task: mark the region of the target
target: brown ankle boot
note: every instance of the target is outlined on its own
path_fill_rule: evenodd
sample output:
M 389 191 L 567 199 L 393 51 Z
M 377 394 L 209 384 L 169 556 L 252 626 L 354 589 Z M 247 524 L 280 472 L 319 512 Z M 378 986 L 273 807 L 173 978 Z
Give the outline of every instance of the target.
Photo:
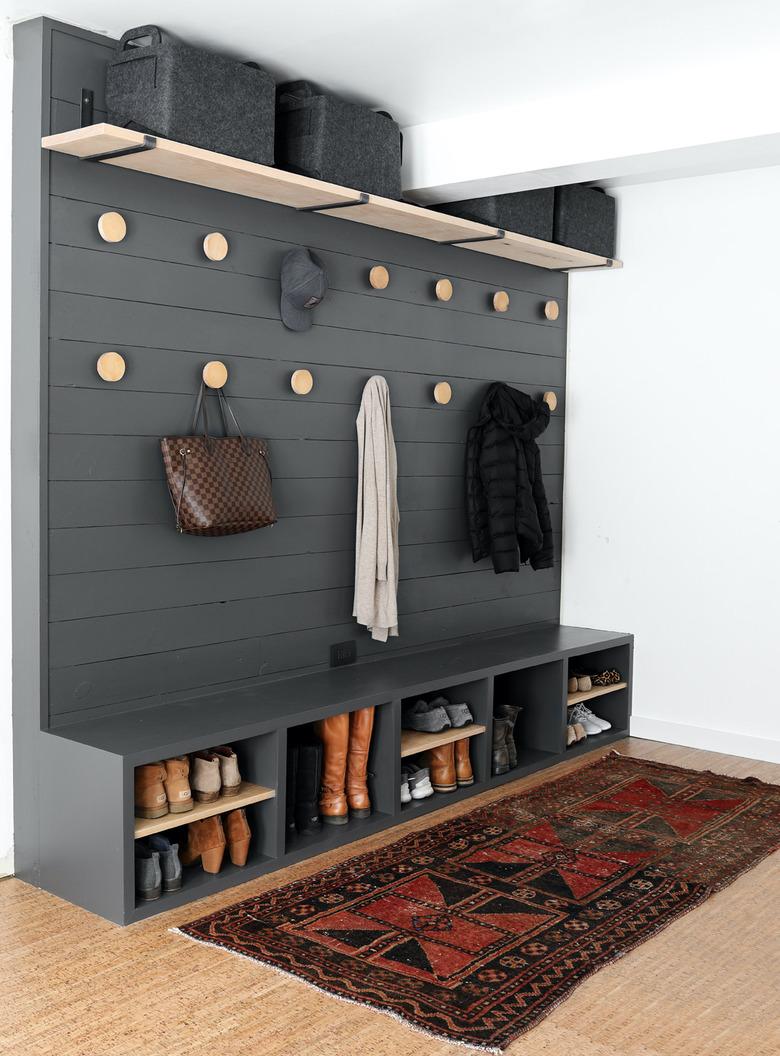
M 193 801 L 189 781 L 189 760 L 186 755 L 165 760 L 164 765 L 166 773 L 164 784 L 170 812 L 175 813 L 181 813 L 189 811 L 193 808 Z
M 226 842 L 221 817 L 218 815 L 191 822 L 187 827 L 187 845 L 180 855 L 180 859 L 183 865 L 192 865 L 200 858 L 204 871 L 213 874 L 219 873 L 221 866 Z
M 428 750 L 425 754 L 426 764 L 430 771 L 431 782 L 436 792 L 454 792 L 457 788 L 457 781 L 455 765 L 454 744 L 451 742 Z
M 231 862 L 236 866 L 244 866 L 247 860 L 251 837 L 251 830 L 247 820 L 245 810 L 241 808 L 225 813 L 224 818 L 224 829 Z
M 375 710 L 373 706 L 352 712 L 349 716 L 349 736 L 346 781 L 346 792 L 349 811 L 352 816 L 360 818 L 371 816 L 371 805 L 367 785 L 368 760 Z
M 164 783 L 166 772 L 165 766 L 158 762 L 136 766 L 134 774 L 134 785 L 135 815 L 140 818 L 155 819 L 164 816 L 168 813 L 168 803 Z
M 456 779 L 458 787 L 473 785 L 474 779 L 470 756 L 470 738 L 464 738 L 454 742 L 454 756 L 456 775 Z
M 322 784 L 319 804 L 322 821 L 331 824 L 345 824 L 348 820 L 348 807 L 345 792 L 345 786 L 349 730 L 349 713 L 343 713 L 320 721 L 315 724 L 315 731 L 323 744 Z

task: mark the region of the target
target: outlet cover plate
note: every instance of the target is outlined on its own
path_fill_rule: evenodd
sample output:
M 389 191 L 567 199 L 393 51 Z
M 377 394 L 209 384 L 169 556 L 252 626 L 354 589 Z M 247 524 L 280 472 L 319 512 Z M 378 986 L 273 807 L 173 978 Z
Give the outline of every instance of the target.
M 355 640 L 350 640 L 344 642 L 332 644 L 330 648 L 330 667 L 342 666 L 354 663 L 357 657 Z

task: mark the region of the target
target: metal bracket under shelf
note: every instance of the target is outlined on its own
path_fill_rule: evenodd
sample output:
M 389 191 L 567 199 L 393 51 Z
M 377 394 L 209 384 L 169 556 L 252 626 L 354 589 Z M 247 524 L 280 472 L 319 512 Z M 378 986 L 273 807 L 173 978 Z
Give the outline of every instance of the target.
M 359 192 L 360 196 L 358 199 L 344 202 L 338 202 L 301 207 L 297 207 L 297 211 L 304 212 L 319 212 L 363 205 L 367 204 L 369 200 L 369 194 L 366 192 Z
M 145 133 L 143 142 L 138 144 L 115 150 L 87 156 L 81 158 L 82 161 L 99 162 L 146 151 L 156 148 L 157 144 L 157 137 Z
M 473 243 L 492 241 L 499 240 L 503 240 L 506 234 L 505 230 L 497 228 L 494 234 L 467 238 L 442 241 L 436 244 L 448 246 L 458 246 Z

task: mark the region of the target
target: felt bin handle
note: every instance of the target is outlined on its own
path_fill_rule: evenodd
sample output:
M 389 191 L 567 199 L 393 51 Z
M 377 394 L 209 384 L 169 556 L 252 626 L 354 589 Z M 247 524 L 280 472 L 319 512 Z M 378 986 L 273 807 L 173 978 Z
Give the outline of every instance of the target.
M 158 26 L 152 25 L 147 25 L 131 29 L 125 32 L 120 39 L 117 50 L 121 52 L 127 50 L 128 46 L 134 48 L 157 45 L 162 44 L 162 31 Z M 149 38 L 148 43 L 142 44 L 136 43 L 144 38 Z

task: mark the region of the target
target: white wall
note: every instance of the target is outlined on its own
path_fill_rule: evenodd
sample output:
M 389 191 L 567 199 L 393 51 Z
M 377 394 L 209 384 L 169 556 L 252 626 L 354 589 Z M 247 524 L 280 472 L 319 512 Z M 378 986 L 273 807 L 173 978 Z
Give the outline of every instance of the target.
M 7 249 L 0 257 L 0 376 L 5 380 L 0 389 L 0 495 L 10 495 L 10 420 L 9 386 L 11 351 L 11 283 L 10 260 L 11 220 L 11 166 L 10 155 L 12 99 L 12 49 L 10 24 L 4 18 L 0 22 L 0 142 L 6 145 L 0 161 L 0 202 L 4 203 L 0 211 L 0 243 Z M 11 550 L 9 504 L 6 498 L 4 513 L 0 517 L 0 875 L 11 872 L 13 867 L 12 842 L 11 681 Z
M 568 623 L 631 631 L 637 636 L 633 730 L 636 735 L 780 762 L 780 412 L 780 315 L 778 265 L 780 238 L 780 168 L 766 168 L 619 189 L 619 254 L 626 264 L 623 272 L 579 274 L 571 278 L 567 416 L 562 620 Z

